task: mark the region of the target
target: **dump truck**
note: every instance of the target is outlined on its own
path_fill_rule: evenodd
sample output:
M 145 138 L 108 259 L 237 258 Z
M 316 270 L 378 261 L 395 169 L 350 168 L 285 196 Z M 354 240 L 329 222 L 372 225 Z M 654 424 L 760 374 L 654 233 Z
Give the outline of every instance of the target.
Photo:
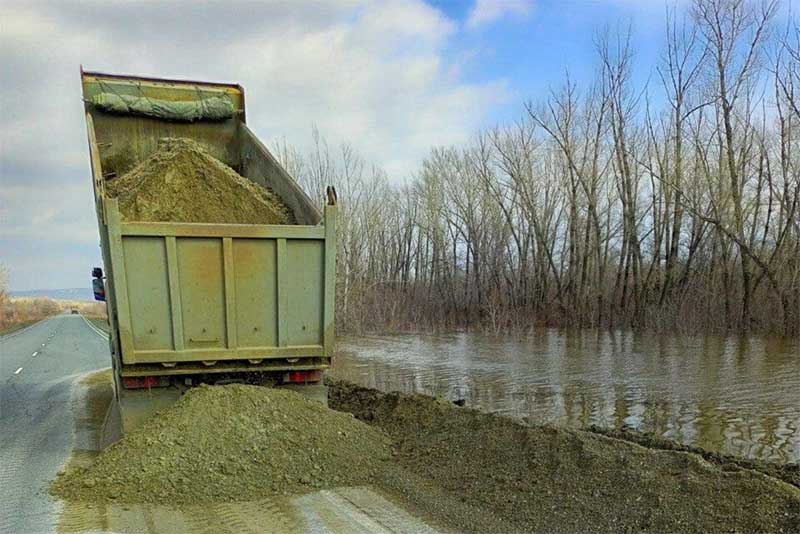
M 138 425 L 151 414 L 175 402 L 186 389 L 200 384 L 249 383 L 292 388 L 325 402 L 323 371 L 330 366 L 334 343 L 334 316 L 337 197 L 331 187 L 322 213 L 246 124 L 245 93 L 241 85 L 108 74 L 80 70 L 95 203 L 104 268 L 93 269 L 93 285 L 98 300 L 106 300 L 110 330 L 109 340 L 118 414 L 123 433 Z M 107 194 L 106 185 L 153 153 L 162 138 L 188 138 L 202 145 L 208 152 L 246 178 L 275 192 L 292 212 L 297 225 L 273 225 L 130 221 L 121 216 L 118 199 Z

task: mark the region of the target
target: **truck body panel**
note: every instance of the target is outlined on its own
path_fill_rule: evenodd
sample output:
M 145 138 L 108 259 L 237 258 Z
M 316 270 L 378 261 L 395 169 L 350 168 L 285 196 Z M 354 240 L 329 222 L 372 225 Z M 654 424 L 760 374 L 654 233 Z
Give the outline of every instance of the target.
M 120 377 L 161 376 L 228 375 L 326 369 L 329 365 L 333 349 L 333 315 L 335 290 L 336 206 L 328 205 L 322 214 L 245 123 L 244 92 L 239 85 L 159 79 L 81 72 L 98 223 L 106 277 L 105 286 L 111 331 L 110 342 L 117 383 Z M 200 143 L 213 155 L 245 177 L 276 192 L 293 212 L 297 225 L 269 225 L 123 221 L 117 201 L 105 194 L 105 183 L 128 171 L 155 151 L 159 138 L 184 136 Z M 232 118 L 213 121 L 179 122 L 102 111 L 91 105 L 91 97 L 101 92 L 183 102 L 223 94 L 233 102 L 236 113 Z

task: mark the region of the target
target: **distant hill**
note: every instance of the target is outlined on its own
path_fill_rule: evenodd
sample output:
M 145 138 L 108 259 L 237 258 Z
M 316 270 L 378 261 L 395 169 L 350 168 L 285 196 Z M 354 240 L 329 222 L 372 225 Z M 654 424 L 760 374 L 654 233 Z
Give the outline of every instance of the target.
M 94 300 L 93 292 L 91 288 L 69 288 L 65 289 L 40 289 L 21 291 L 10 291 L 11 297 L 46 297 L 61 300 L 81 300 L 90 301 Z

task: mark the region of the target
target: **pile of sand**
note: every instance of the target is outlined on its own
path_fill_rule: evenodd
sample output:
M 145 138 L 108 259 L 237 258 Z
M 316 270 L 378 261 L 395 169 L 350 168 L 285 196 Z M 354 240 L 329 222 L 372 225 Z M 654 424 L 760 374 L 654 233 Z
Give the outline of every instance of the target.
M 231 168 L 212 156 L 199 144 L 189 139 L 179 138 L 161 139 L 156 151 L 125 174 L 106 183 L 107 192 L 112 197 L 118 198 L 121 213 L 124 220 L 133 221 L 189 222 L 259 224 L 295 224 L 295 219 L 291 211 L 273 191 L 259 186 L 238 174 Z
M 300 493 L 320 488 L 371 483 L 391 455 L 388 438 L 383 432 L 354 419 L 351 415 L 333 411 L 292 391 L 237 384 L 224 386 L 202 386 L 189 390 L 174 406 L 152 418 L 101 453 L 89 468 L 75 467 L 59 475 L 52 488 L 54 494 L 70 501 L 186 504 L 212 502 L 252 500 L 275 494 Z
M 800 490 L 791 484 L 734 463 L 715 464 L 694 453 L 655 449 L 593 433 L 541 426 L 529 426 L 507 418 L 481 412 L 423 396 L 381 392 L 336 381 L 329 389 L 329 402 L 333 409 L 347 411 L 385 431 L 392 438 L 396 462 L 405 470 L 385 482 L 414 505 L 464 532 L 800 532 Z
M 403 502 L 403 506 L 453 530 L 463 532 L 800 532 L 800 492 L 790 471 L 776 470 L 782 481 L 757 467 L 682 450 L 665 450 L 665 442 L 655 448 L 594 433 L 531 425 L 423 396 L 381 392 L 341 382 L 330 383 L 329 401 L 336 412 L 290 391 L 245 385 L 203 386 L 190 390 L 179 402 L 101 453 L 88 468 L 73 463 L 52 485 L 54 495 L 90 507 L 107 503 L 154 503 L 160 506 L 205 505 L 216 502 L 253 501 L 277 494 L 298 493 L 337 486 L 371 485 Z

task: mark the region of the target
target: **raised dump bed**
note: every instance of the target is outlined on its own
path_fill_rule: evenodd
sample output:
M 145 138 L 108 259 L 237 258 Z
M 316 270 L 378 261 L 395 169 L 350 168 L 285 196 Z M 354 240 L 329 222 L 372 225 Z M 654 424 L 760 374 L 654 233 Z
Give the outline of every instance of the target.
M 322 214 L 247 126 L 243 88 L 238 85 L 160 79 L 81 72 L 97 214 L 105 272 L 105 287 L 111 330 L 110 342 L 118 397 L 123 403 L 123 423 L 127 426 L 141 418 L 138 408 L 133 420 L 124 412 L 126 398 L 147 412 L 177 397 L 183 388 L 202 382 L 268 382 L 276 384 L 319 384 L 321 372 L 330 365 L 334 335 L 336 224 L 335 193 Z M 208 153 L 254 183 L 271 189 L 291 211 L 295 225 L 279 225 L 161 222 L 125 220 L 107 186 L 153 154 L 163 138 L 187 138 L 199 144 Z

